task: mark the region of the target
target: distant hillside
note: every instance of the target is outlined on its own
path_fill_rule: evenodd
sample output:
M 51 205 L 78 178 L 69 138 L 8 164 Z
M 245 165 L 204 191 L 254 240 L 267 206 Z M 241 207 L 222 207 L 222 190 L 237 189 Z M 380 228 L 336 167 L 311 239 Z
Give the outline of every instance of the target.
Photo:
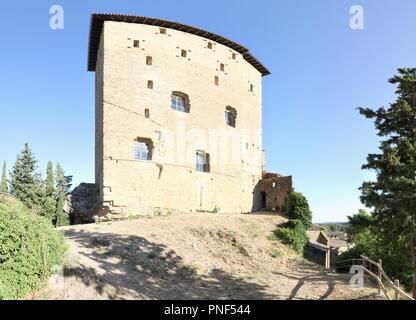
M 317 224 L 329 231 L 341 231 L 346 232 L 347 228 L 348 228 L 349 224 L 348 222 L 327 222 L 323 223 L 319 223 Z

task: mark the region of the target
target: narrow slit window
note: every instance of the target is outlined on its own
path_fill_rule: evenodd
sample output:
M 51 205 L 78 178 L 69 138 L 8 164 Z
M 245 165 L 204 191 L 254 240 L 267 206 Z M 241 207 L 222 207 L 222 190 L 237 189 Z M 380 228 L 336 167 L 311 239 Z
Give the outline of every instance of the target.
M 225 70 L 225 66 L 222 62 L 220 65 L 220 69 L 223 73 Z
M 138 40 L 134 40 L 133 43 L 133 47 L 138 48 L 140 47 L 140 41 Z
M 237 113 L 236 109 L 230 106 L 227 106 L 225 112 L 225 120 L 227 125 L 235 128 L 236 124 Z
M 146 65 L 151 66 L 153 64 L 153 60 L 152 56 L 147 56 L 146 59 Z
M 182 49 L 181 52 L 181 57 L 182 57 L 186 58 L 187 56 L 187 51 Z
M 216 86 L 220 85 L 219 84 L 219 77 L 217 76 L 216 75 L 214 81 Z
M 252 84 L 250 84 L 250 91 L 253 92 L 254 92 L 254 85 Z
M 210 172 L 209 154 L 204 151 L 199 150 L 199 151 L 196 152 L 196 170 L 200 172 Z
M 236 54 L 234 53 L 232 53 L 232 59 L 235 60 L 236 60 Z
M 153 89 L 153 81 L 152 80 L 148 80 L 147 87 L 149 89 Z
M 145 118 L 149 118 L 150 116 L 150 112 L 148 108 L 146 108 L 145 111 Z

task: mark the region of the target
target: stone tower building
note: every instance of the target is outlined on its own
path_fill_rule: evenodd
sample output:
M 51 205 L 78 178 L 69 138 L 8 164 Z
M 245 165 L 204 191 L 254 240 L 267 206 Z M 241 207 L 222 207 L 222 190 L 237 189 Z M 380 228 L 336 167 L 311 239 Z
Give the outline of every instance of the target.
M 122 218 L 130 214 L 149 214 L 167 211 L 189 212 L 194 211 L 247 212 L 260 209 L 265 202 L 259 187 L 264 171 L 262 143 L 262 78 L 270 72 L 244 47 L 219 35 L 197 28 L 174 22 L 146 17 L 108 14 L 93 14 L 91 22 L 88 69 L 96 74 L 96 120 L 95 176 L 100 195 L 101 213 Z

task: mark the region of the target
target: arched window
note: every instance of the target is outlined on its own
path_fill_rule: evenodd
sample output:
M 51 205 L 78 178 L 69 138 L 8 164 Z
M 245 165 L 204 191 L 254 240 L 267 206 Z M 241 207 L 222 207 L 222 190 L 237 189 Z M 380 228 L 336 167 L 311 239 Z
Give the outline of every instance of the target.
M 237 126 L 236 125 L 237 112 L 236 109 L 230 106 L 227 106 L 225 112 L 225 120 L 227 125 L 233 127 Z
M 183 92 L 173 91 L 171 97 L 171 105 L 172 109 L 177 111 L 189 113 L 190 109 L 189 96 Z
M 153 143 L 151 139 L 147 138 L 136 138 L 134 144 L 134 159 L 139 160 L 152 160 Z

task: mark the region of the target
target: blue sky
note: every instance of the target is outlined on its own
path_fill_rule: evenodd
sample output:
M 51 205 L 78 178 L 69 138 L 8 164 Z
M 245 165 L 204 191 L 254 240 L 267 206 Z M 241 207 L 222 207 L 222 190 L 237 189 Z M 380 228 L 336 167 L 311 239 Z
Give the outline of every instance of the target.
M 386 82 L 399 67 L 414 67 L 416 57 L 415 20 L 416 0 L 322 0 L 250 1 L 246 0 L 174 1 L 132 1 L 80 0 L 30 1 L 3 2 L 1 6 L 0 35 L 2 43 L 0 51 L 0 135 L 0 161 L 6 160 L 10 168 L 25 141 L 29 142 L 39 161 L 39 165 L 43 171 L 48 160 L 61 161 L 67 173 L 74 175 L 74 183 L 94 181 L 94 73 L 87 72 L 87 50 L 90 13 L 105 12 L 145 15 L 173 20 L 197 26 L 225 36 L 248 47 L 273 73 L 264 79 L 263 93 L 264 147 L 267 152 L 267 170 L 293 176 L 295 188 L 307 196 L 316 221 L 339 221 L 354 213 L 361 207 L 358 188 L 364 180 L 372 177 L 370 173 L 360 170 L 368 152 L 377 151 L 377 138 L 371 122 L 360 116 L 356 110 L 358 106 L 380 107 L 394 100 L 394 87 Z M 49 8 L 56 4 L 64 6 L 65 25 L 63 30 L 50 30 L 49 25 Z M 352 30 L 349 26 L 350 6 L 360 4 L 364 10 L 364 30 Z

